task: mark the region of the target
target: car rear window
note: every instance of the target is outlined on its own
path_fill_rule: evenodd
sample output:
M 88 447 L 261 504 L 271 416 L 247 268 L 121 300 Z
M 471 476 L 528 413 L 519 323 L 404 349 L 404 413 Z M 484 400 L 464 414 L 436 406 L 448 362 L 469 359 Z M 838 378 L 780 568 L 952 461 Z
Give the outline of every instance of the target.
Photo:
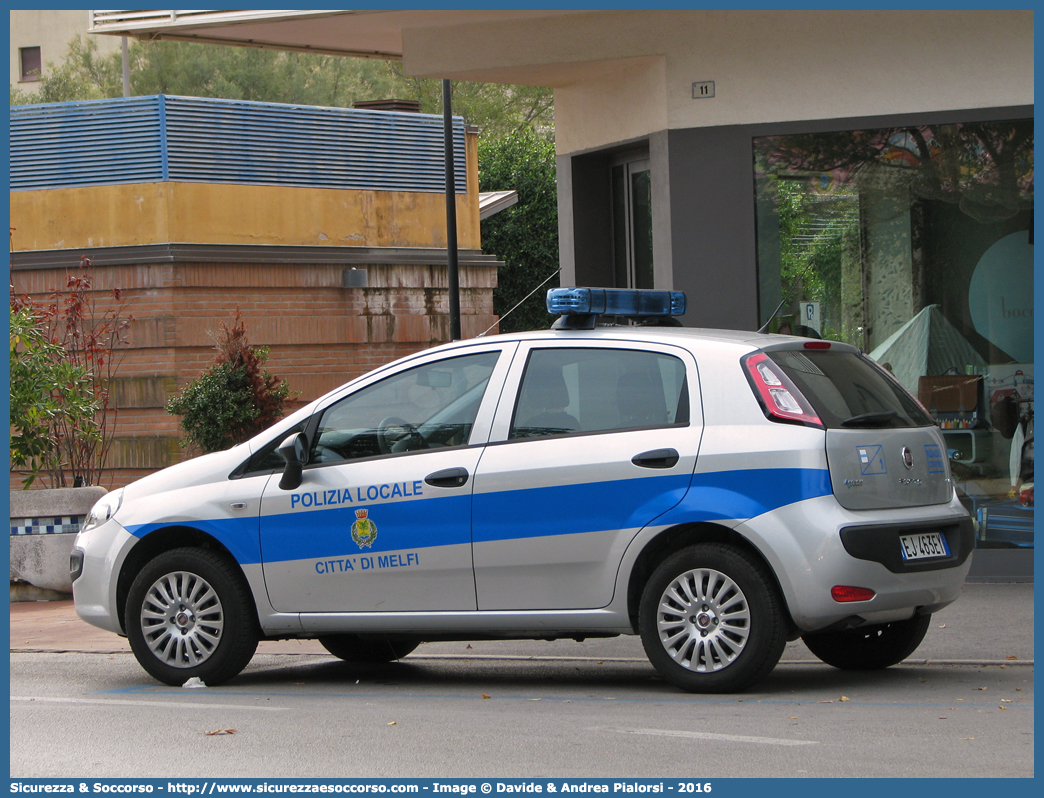
M 816 411 L 827 428 L 891 428 L 932 426 L 933 421 L 920 405 L 891 375 L 864 356 L 852 352 L 776 350 L 765 352 L 796 385 Z

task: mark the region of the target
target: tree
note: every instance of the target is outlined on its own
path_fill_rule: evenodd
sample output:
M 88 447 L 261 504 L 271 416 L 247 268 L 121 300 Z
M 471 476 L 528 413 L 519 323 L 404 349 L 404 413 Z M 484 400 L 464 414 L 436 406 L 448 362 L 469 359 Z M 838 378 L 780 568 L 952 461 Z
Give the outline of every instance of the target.
M 66 289 L 53 291 L 49 302 L 39 303 L 11 291 L 11 419 L 13 439 L 12 466 L 28 468 L 27 488 L 41 472 L 47 474 L 52 488 L 98 484 L 114 437 L 118 408 L 110 390 L 129 341 L 128 328 L 134 318 L 126 313 L 127 304 L 119 287 L 113 289 L 105 306 L 99 306 L 89 259 L 81 256 L 79 268 L 68 273 Z
M 131 43 L 129 50 L 130 89 L 133 96 L 164 94 L 350 108 L 356 101 L 393 98 L 419 101 L 424 113 L 442 113 L 441 80 L 405 77 L 398 62 L 205 44 L 159 41 Z M 464 82 L 454 83 L 454 113 L 483 129 L 487 136 L 496 137 L 521 129 L 552 130 L 552 92 L 549 88 Z M 94 40 L 77 38 L 70 43 L 67 58 L 60 66 L 50 65 L 36 95 L 11 89 L 11 104 L 88 100 L 122 96 L 122 54 L 99 55 Z
M 61 465 L 50 473 L 53 487 L 65 487 L 71 484 L 97 485 L 115 435 L 115 424 L 119 409 L 110 390 L 129 343 L 129 324 L 135 320 L 126 312 L 127 302 L 119 287 L 112 288 L 105 307 L 100 307 L 93 283 L 92 265 L 89 258 L 81 255 L 79 269 L 68 273 L 66 289 L 53 291 L 49 304 L 40 307 L 45 334 L 51 342 L 60 345 L 65 359 L 84 373 L 91 382 L 91 395 L 96 403 L 96 410 L 88 425 L 79 423 L 76 414 L 59 414 L 52 430 L 62 456 Z
M 521 130 L 498 139 L 481 141 L 479 148 L 480 191 L 515 189 L 520 197 L 517 204 L 481 222 L 482 250 L 506 262 L 498 271 L 498 287 L 494 292 L 494 311 L 503 318 L 500 325 L 501 332 L 548 328 L 551 322 L 545 304 L 546 288 L 559 286 L 557 272 L 559 261 L 555 150 L 553 141 L 528 130 Z M 505 319 L 507 313 L 545 280 L 545 285 Z
M 40 81 L 36 92 L 27 92 L 10 87 L 11 105 L 103 99 L 122 96 L 122 64 L 120 52 L 104 56 L 99 53 L 94 39 L 77 37 L 70 42 L 65 60 L 60 65 L 48 64 L 47 75 Z
M 466 123 L 478 126 L 485 140 L 497 139 L 511 134 L 529 131 L 542 135 L 553 135 L 553 94 L 551 89 L 545 87 L 454 81 L 452 85 L 452 113 L 463 117 Z M 422 112 L 441 114 L 442 110 L 442 86 L 439 80 L 410 78 L 410 99 L 420 100 Z M 400 64 L 390 64 L 392 68 L 401 76 Z
M 180 394 L 170 397 L 166 406 L 167 413 L 182 416 L 180 424 L 186 436 L 181 445 L 194 445 L 205 453 L 223 450 L 248 439 L 270 426 L 281 417 L 286 406 L 295 394 L 284 381 L 263 369 L 270 351 L 264 347 L 254 348 L 249 345 L 241 312 L 237 307 L 231 328 L 222 323 L 215 347 L 218 352 L 214 365 L 193 381 Z
M 827 319 L 836 324 L 841 317 L 842 271 L 848 243 L 854 237 L 858 241 L 858 197 L 842 193 L 824 195 L 808 191 L 808 182 L 771 177 L 771 184 L 776 192 L 779 226 L 781 288 L 786 303 L 783 307 L 792 307 L 797 300 L 817 300 L 822 303 L 823 337 L 843 341 L 838 329 L 825 327 Z

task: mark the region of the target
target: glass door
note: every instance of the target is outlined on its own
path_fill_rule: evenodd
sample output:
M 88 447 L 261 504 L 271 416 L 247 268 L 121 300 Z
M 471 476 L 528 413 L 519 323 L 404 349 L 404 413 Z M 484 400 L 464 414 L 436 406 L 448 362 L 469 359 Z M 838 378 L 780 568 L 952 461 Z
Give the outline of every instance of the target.
M 653 267 L 652 209 L 650 161 L 647 157 L 622 161 L 612 167 L 613 238 L 614 262 L 614 283 L 616 287 L 631 288 L 654 288 Z

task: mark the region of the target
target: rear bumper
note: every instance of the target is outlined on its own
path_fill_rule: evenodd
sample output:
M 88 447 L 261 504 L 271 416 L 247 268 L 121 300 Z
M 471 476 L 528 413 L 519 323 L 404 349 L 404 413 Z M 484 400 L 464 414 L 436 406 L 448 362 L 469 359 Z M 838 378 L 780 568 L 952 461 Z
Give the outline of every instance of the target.
M 971 564 L 973 524 L 965 509 L 955 498 L 948 504 L 897 510 L 865 511 L 846 510 L 830 495 L 787 506 L 739 525 L 736 530 L 758 547 L 775 572 L 794 623 L 802 634 L 842 624 L 876 623 L 906 619 L 917 613 L 936 612 L 957 599 Z M 899 535 L 924 531 L 940 531 L 945 535 L 951 552 L 950 557 L 904 564 L 900 550 Z M 868 601 L 838 602 L 831 597 L 831 588 L 838 585 L 868 588 L 876 594 Z
M 842 543 L 846 551 L 855 558 L 880 563 L 893 573 L 913 573 L 946 569 L 961 565 L 969 558 L 974 547 L 974 523 L 970 517 L 949 520 L 861 525 L 843 528 L 840 532 Z M 902 535 L 936 532 L 945 538 L 951 556 L 909 561 L 903 558 L 899 540 Z

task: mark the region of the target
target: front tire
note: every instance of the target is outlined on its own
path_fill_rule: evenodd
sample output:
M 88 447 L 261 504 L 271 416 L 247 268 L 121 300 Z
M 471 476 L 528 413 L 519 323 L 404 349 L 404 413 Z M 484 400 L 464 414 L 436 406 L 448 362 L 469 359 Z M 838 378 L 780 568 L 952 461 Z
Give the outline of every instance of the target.
M 205 549 L 181 548 L 160 554 L 146 565 L 132 583 L 125 611 L 125 627 L 132 650 L 140 665 L 153 677 L 166 684 L 177 686 L 196 676 L 208 685 L 218 685 L 238 675 L 251 659 L 256 649 L 259 637 L 255 610 L 249 590 L 238 570 L 225 556 Z
M 700 693 L 738 692 L 765 678 L 778 663 L 786 643 L 786 627 L 781 599 L 770 575 L 753 557 L 736 547 L 715 543 L 703 543 L 683 549 L 668 557 L 651 576 L 643 592 L 639 613 L 639 629 L 647 657 L 665 680 L 684 691 Z
M 346 662 L 361 664 L 382 664 L 403 658 L 417 648 L 421 641 L 412 639 L 392 640 L 385 638 L 364 638 L 356 635 L 342 634 L 319 637 L 319 642 L 332 655 Z
M 915 616 L 907 620 L 842 631 L 807 635 L 802 639 L 813 654 L 825 663 L 842 670 L 878 670 L 897 664 L 911 655 L 921 643 L 930 625 L 931 614 Z

